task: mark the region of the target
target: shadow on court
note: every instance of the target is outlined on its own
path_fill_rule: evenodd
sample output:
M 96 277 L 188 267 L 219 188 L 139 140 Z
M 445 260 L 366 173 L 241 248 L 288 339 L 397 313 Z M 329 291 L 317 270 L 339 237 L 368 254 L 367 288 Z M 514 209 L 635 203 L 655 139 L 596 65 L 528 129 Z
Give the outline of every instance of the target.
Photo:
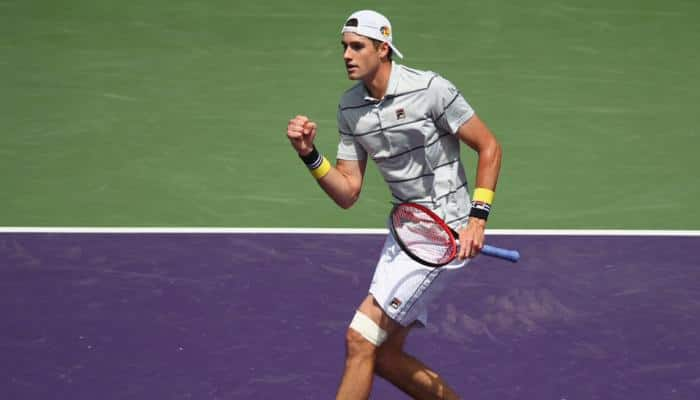
M 200 234 L 4 234 L 0 234 L 0 394 L 8 399 L 332 399 L 342 370 L 344 332 L 358 302 L 364 297 L 384 237 L 375 235 Z M 520 249 L 524 259 L 516 265 L 483 257 L 472 263 L 433 306 L 429 326 L 409 336 L 408 349 L 444 375 L 460 394 L 469 399 L 695 399 L 700 390 L 700 272 L 695 254 L 700 238 L 520 236 L 491 236 L 492 244 Z M 405 398 L 382 381 L 376 382 L 373 399 Z

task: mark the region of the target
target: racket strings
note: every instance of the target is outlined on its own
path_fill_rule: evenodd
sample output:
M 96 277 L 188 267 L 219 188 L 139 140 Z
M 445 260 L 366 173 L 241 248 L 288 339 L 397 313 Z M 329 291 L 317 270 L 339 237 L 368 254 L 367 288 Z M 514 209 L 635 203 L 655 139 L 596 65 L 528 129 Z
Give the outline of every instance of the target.
M 408 251 L 412 253 L 416 256 L 430 263 L 437 264 L 442 264 L 448 262 L 453 256 L 455 249 L 455 244 L 450 234 L 436 221 L 430 216 L 418 209 L 412 208 L 397 209 L 392 218 L 392 222 L 397 236 L 404 244 Z

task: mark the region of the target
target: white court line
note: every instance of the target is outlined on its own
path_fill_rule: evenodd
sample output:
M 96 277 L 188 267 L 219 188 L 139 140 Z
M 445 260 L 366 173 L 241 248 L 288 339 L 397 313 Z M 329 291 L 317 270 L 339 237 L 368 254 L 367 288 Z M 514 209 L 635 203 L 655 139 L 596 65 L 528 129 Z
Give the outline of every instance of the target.
M 228 228 L 194 227 L 171 228 L 165 227 L 4 227 L 0 227 L 0 233 L 60 233 L 131 234 L 327 234 L 382 235 L 388 233 L 387 229 L 333 228 Z M 556 236 L 673 236 L 700 237 L 700 230 L 640 230 L 600 229 L 594 230 L 584 229 L 487 229 L 487 234 L 492 235 Z

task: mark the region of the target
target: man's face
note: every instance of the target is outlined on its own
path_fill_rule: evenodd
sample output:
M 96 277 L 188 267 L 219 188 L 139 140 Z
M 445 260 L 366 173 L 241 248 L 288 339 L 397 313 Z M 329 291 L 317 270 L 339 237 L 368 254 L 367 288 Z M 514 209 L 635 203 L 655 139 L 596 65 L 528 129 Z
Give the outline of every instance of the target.
M 374 74 L 379 67 L 381 60 L 382 52 L 386 52 L 385 46 L 380 46 L 377 50 L 372 40 L 364 36 L 353 33 L 347 32 L 343 34 L 341 42 L 344 49 L 343 56 L 347 73 L 350 80 L 361 80 Z

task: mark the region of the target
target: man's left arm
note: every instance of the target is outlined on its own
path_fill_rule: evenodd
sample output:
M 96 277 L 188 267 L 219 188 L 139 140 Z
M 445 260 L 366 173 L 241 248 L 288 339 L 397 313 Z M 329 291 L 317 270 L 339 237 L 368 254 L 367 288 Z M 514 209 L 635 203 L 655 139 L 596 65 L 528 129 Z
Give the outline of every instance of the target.
M 475 191 L 481 188 L 480 195 L 484 193 L 487 197 L 495 192 L 501 164 L 502 149 L 495 136 L 485 124 L 477 115 L 473 115 L 468 121 L 461 125 L 457 133 L 459 138 L 477 153 L 478 157 Z M 486 220 L 483 216 L 483 213 L 471 213 L 467 226 L 460 229 L 460 250 L 458 255 L 459 259 L 477 256 L 484 244 Z M 473 214 L 481 214 L 477 217 Z

